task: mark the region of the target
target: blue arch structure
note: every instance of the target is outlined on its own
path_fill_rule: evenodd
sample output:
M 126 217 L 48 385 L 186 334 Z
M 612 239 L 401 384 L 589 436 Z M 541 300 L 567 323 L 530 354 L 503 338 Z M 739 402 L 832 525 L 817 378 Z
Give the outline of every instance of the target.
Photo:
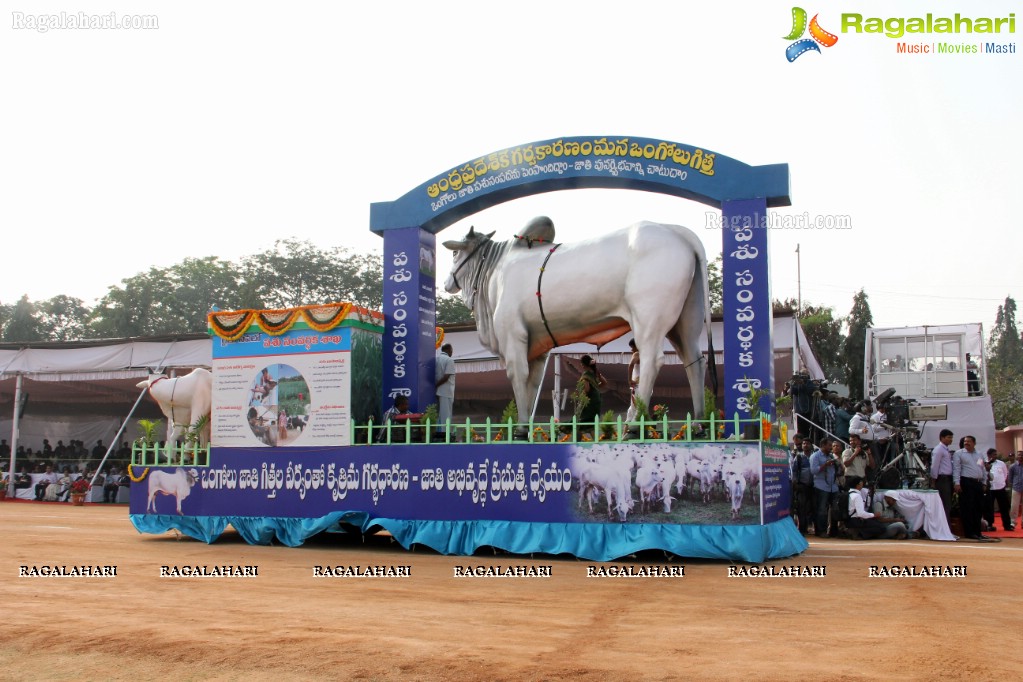
M 435 270 L 436 234 L 453 223 L 482 210 L 517 198 L 566 189 L 607 188 L 649 191 L 693 200 L 722 210 L 725 410 L 748 416 L 754 407 L 745 399 L 751 388 L 766 388 L 773 396 L 772 312 L 769 277 L 767 208 L 790 205 L 788 164 L 752 166 L 720 154 L 689 145 L 655 139 L 612 136 L 582 136 L 540 141 L 492 152 L 445 171 L 394 201 L 371 205 L 370 229 L 384 238 L 384 301 L 385 325 L 383 371 L 384 407 L 389 407 L 397 394 L 407 395 L 415 412 L 434 402 Z

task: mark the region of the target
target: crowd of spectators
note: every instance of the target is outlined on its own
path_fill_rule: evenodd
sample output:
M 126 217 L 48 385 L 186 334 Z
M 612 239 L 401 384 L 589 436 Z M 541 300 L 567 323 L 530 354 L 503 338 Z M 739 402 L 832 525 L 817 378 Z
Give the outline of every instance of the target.
M 35 450 L 19 444 L 16 454 L 16 472 L 12 478 L 8 471 L 12 452 L 5 438 L 0 443 L 0 481 L 9 482 L 13 480 L 13 493 L 24 499 L 28 494 L 18 495 L 18 491 L 31 490 L 31 499 L 42 501 L 69 501 L 71 492 L 71 484 L 78 479 L 91 480 L 93 489 L 98 488 L 103 491 L 102 501 L 116 503 L 119 489 L 130 486 L 130 478 L 127 474 L 127 467 L 131 457 L 131 446 L 125 441 L 105 462 L 103 471 L 96 477 L 96 472 L 109 448 L 100 440 L 89 450 L 81 440 L 71 440 L 67 444 L 58 439 L 56 446 L 51 445 L 48 439 L 43 440 L 42 447 Z M 100 501 L 97 493 L 91 500 Z
M 873 492 L 887 487 L 878 483 L 879 469 L 884 460 L 884 448 L 875 447 L 881 439 L 859 434 L 855 416 L 847 443 L 826 435 L 816 444 L 805 434 L 794 435 L 790 452 L 791 514 L 801 533 L 819 536 L 872 538 L 876 537 L 897 538 L 914 537 L 899 513 L 896 500 Z M 975 440 L 972 436 L 961 437 L 958 449 L 950 450 L 954 434 L 946 429 L 941 432 L 939 444 L 933 449 L 930 464 L 931 486 L 940 492 L 946 519 L 951 527 L 953 514 L 961 519 L 964 538 L 989 541 L 981 532 L 995 530 L 995 509 L 999 510 L 1003 530 L 1014 531 L 1023 518 L 1023 453 L 1011 453 L 1004 459 L 994 447 L 982 455 L 974 450 Z M 861 409 L 862 424 L 868 424 L 867 409 Z M 878 435 L 876 429 L 864 428 L 873 436 Z M 953 492 L 958 505 L 952 505 Z

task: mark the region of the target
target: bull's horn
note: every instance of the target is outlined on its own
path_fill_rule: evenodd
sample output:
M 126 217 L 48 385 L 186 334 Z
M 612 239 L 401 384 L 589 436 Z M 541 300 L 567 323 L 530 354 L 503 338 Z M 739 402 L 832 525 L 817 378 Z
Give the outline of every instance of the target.
M 475 226 L 470 226 L 470 229 L 466 237 L 467 240 L 474 237 L 475 236 L 474 227 Z
M 493 237 L 493 236 L 496 232 L 496 230 L 495 230 L 486 235 L 485 235 L 484 239 L 489 239 Z
M 460 251 L 466 249 L 466 242 L 464 241 L 451 240 L 443 242 L 443 246 L 448 249 L 454 251 Z

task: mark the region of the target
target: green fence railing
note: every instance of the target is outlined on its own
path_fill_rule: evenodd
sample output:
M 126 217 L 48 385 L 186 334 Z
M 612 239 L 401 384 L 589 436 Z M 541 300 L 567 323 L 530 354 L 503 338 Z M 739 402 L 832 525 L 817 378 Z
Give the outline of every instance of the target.
M 196 444 L 175 444 L 167 446 L 162 446 L 158 444 L 141 444 L 135 443 L 132 448 L 132 466 L 189 466 L 204 467 L 209 466 L 209 445 L 200 447 Z
M 557 422 L 551 418 L 548 422 L 495 422 L 489 419 L 483 422 L 448 423 L 441 426 L 430 422 L 377 425 L 371 423 L 353 426 L 352 442 L 359 445 L 388 444 L 459 444 L 538 443 L 651 442 L 743 440 L 771 440 L 771 425 L 766 415 L 751 419 L 741 419 L 737 412 L 732 419 L 722 420 L 714 417 L 704 420 L 693 420 L 691 413 L 683 420 L 660 419 L 629 422 L 619 417 L 612 421 L 579 422 L 574 419 L 570 422 Z

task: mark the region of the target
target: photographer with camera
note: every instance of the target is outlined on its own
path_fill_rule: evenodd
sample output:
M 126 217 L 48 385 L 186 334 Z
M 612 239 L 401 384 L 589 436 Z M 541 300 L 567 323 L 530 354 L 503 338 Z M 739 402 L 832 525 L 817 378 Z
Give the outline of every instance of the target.
M 871 471 L 875 469 L 875 461 L 872 453 L 869 449 L 864 447 L 862 440 L 859 435 L 851 433 L 849 436 L 849 447 L 845 449 L 842 455 L 842 461 L 846 471 L 847 478 L 854 476 L 861 479 L 866 479 L 868 470 Z
M 837 479 L 842 473 L 842 463 L 839 457 L 831 452 L 830 439 L 823 438 L 820 449 L 815 450 L 810 458 L 810 468 L 813 478 L 814 493 L 816 500 L 815 533 L 817 537 L 831 536 L 836 537 L 838 533 L 837 523 L 838 519 L 832 514 L 829 522 L 829 515 L 839 492 L 837 483 Z
M 794 451 L 791 466 L 791 476 L 793 491 L 793 509 L 800 533 L 804 535 L 808 534 L 810 520 L 813 513 L 814 496 L 813 477 L 810 466 L 810 458 L 814 451 L 813 445 L 809 438 L 797 435 L 800 439 L 800 449 Z
M 814 444 L 823 435 L 816 425 L 817 398 L 813 395 L 819 388 L 807 373 L 801 372 L 793 376 L 788 385 L 788 392 L 792 399 L 793 410 L 795 414 L 795 421 L 794 426 L 796 431 L 806 434 Z
M 851 401 L 847 398 L 840 397 L 835 393 L 830 394 L 832 403 L 835 407 L 835 422 L 834 435 L 843 442 L 848 442 L 850 433 L 849 428 L 854 411 Z

